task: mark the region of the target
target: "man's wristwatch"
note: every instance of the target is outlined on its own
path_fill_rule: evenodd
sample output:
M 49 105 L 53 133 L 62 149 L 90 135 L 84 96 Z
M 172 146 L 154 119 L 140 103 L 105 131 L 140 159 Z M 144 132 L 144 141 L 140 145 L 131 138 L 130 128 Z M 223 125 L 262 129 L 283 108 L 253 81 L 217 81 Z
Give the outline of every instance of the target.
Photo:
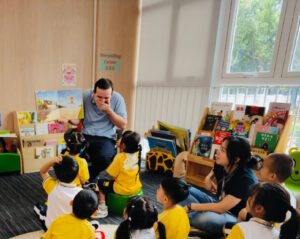
M 190 203 L 186 205 L 188 209 L 188 212 L 191 212 L 192 211 L 191 204 L 192 203 Z

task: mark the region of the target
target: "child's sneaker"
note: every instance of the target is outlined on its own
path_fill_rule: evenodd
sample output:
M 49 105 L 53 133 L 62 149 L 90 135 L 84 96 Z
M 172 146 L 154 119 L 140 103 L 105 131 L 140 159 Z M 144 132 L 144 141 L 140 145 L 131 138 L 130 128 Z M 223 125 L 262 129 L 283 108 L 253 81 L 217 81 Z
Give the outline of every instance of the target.
M 90 217 L 93 219 L 104 218 L 108 216 L 108 209 L 106 205 L 104 204 L 99 204 L 98 207 L 98 213 L 95 215 Z

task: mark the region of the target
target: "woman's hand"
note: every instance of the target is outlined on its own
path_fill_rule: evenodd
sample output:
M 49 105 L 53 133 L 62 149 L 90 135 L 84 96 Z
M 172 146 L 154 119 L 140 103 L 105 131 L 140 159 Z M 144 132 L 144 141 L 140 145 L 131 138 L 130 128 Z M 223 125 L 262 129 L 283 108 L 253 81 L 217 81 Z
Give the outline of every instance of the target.
M 206 177 L 205 180 L 205 189 L 211 192 L 212 194 L 216 194 L 217 192 L 217 185 L 213 182 L 214 174 L 212 170 Z

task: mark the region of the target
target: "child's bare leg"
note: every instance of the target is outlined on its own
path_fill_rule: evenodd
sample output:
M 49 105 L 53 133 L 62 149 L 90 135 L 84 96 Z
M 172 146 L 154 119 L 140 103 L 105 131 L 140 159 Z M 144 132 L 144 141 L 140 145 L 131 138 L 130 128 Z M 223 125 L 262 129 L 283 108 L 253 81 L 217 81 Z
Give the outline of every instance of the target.
M 105 204 L 105 194 L 99 190 L 99 204 Z

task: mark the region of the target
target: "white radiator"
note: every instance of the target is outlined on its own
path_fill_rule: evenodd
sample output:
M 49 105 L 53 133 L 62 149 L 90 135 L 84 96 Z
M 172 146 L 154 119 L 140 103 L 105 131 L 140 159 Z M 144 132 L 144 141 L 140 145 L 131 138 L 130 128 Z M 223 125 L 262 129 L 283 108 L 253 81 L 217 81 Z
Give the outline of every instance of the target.
M 138 132 L 142 135 L 150 128 L 154 125 L 157 127 L 156 121 L 158 120 L 181 127 L 190 129 L 192 133 L 192 140 L 197 129 L 203 113 L 208 101 L 209 88 L 205 87 L 181 87 L 137 86 L 136 97 L 135 119 L 134 130 Z

